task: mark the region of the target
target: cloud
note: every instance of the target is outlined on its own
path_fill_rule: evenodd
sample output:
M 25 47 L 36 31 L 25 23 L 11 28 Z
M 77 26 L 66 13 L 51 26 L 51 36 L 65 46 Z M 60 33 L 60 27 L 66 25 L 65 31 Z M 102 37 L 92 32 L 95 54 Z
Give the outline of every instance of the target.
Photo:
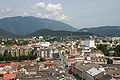
M 72 18 L 69 18 L 71 17 L 65 16 L 64 14 L 60 16 L 57 16 L 57 20 L 66 20 L 66 21 Z
M 31 7 L 37 9 L 38 8 L 42 8 L 46 7 L 45 3 L 41 2 L 37 3 L 33 6 Z
M 24 12 L 20 14 L 22 15 L 20 16 L 28 16 L 28 12 Z
M 37 15 L 37 17 L 45 18 L 49 18 L 49 15 L 40 13 L 35 14 Z
M 12 9 L 9 8 L 2 11 L 4 13 L 8 13 L 12 12 Z
M 61 4 L 54 4 L 50 3 L 46 6 L 46 10 L 51 11 L 61 11 L 62 9 Z
M 46 18 L 58 20 L 67 20 L 67 22 L 70 18 L 69 17 L 64 15 L 62 5 L 60 4 L 51 4 L 53 3 L 46 4 L 43 2 L 39 2 L 32 6 L 33 9 L 38 9 L 39 11 L 36 15 L 43 18 Z
M 5 9 L 0 12 L 0 18 L 2 18 L 6 17 L 11 16 L 12 13 L 13 15 L 13 10 L 9 8 Z

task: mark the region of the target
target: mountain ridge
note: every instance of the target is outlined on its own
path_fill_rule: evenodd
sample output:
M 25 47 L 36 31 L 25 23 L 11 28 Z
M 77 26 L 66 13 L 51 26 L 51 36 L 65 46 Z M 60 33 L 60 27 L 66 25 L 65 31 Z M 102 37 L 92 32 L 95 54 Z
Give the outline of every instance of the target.
M 38 30 L 34 32 L 27 35 L 26 36 L 34 37 L 35 36 L 72 36 L 70 35 L 75 36 L 89 36 L 94 35 L 96 34 L 85 32 L 76 32 L 70 31 L 60 30 L 54 31 L 56 30 L 45 29 L 42 29 Z
M 60 34 L 63 35 L 63 34 L 68 35 L 71 33 L 74 33 L 75 35 L 77 34 L 78 36 L 78 32 L 82 34 L 81 35 L 86 32 L 87 33 L 92 34 L 104 36 L 110 36 L 108 35 L 115 36 L 120 36 L 120 26 L 105 26 L 95 27 L 87 28 L 83 28 L 79 30 L 63 22 L 52 20 L 45 18 L 41 18 L 30 16 L 26 16 L 24 17 L 20 16 L 17 16 L 13 17 L 8 17 L 1 19 L 0 20 L 0 32 L 1 30 L 0 34 L 1 34 L 0 36 L 5 36 L 3 35 L 8 36 L 5 34 L 9 34 L 9 36 L 17 36 L 15 35 L 19 36 L 23 35 L 23 36 L 36 34 L 37 35 L 36 33 L 38 32 L 38 33 L 42 34 L 41 32 L 45 32 L 50 33 L 50 32 L 55 35 L 56 32 L 57 35 L 56 36 Z M 46 35 L 46 33 L 45 33 L 42 35 Z M 48 29 L 48 31 L 44 31 L 46 30 Z M 48 33 L 47 35 L 49 35 Z
M 13 17 L 9 17 L 1 19 L 0 20 L 0 28 L 4 30 L 12 33 L 18 35 L 25 35 L 36 31 L 40 29 L 44 29 L 48 28 L 46 29 L 59 30 L 74 31 L 77 31 L 77 29 L 63 22 L 52 20 L 44 18 L 40 18 L 31 16 L 26 16 L 24 17 L 20 16 L 17 16 Z
M 4 30 L 0 29 L 0 37 L 15 37 L 17 36 L 13 34 Z
M 78 31 L 81 32 L 89 32 L 94 34 L 98 34 L 102 36 L 110 36 L 108 35 L 119 36 L 120 34 L 120 26 L 99 26 L 101 27 L 97 27 L 87 28 L 83 28 Z

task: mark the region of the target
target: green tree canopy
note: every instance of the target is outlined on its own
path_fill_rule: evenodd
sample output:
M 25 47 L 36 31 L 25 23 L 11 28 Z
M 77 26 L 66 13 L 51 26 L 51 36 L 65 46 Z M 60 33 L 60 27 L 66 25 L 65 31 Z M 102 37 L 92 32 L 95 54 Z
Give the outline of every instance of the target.
M 105 56 L 109 56 L 108 49 L 107 50 L 107 45 L 99 44 L 101 45 L 97 45 L 97 49 L 102 50 Z
M 108 58 L 107 60 L 107 64 L 113 64 L 113 60 Z
M 114 50 L 116 52 L 115 56 L 120 57 L 120 45 L 119 45 L 115 47 Z

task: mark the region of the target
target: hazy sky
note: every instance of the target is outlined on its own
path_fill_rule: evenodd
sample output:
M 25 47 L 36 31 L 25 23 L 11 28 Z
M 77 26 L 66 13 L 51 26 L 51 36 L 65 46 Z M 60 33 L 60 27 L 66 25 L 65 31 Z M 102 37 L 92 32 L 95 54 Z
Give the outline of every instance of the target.
M 33 16 L 58 20 L 65 22 L 79 29 L 85 27 L 95 27 L 107 25 L 116 25 L 120 26 L 120 0 L 0 0 L 0 18 L 15 16 Z

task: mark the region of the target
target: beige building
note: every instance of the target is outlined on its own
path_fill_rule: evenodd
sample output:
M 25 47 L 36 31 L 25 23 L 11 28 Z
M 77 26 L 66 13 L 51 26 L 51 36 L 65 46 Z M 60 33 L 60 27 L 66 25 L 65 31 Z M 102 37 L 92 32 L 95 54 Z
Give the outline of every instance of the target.
M 28 55 L 32 53 L 33 48 L 32 47 L 24 46 L 16 46 L 18 45 L 14 46 L 16 45 L 13 46 L 8 49 L 8 51 L 12 56 L 16 57 L 24 55 Z

